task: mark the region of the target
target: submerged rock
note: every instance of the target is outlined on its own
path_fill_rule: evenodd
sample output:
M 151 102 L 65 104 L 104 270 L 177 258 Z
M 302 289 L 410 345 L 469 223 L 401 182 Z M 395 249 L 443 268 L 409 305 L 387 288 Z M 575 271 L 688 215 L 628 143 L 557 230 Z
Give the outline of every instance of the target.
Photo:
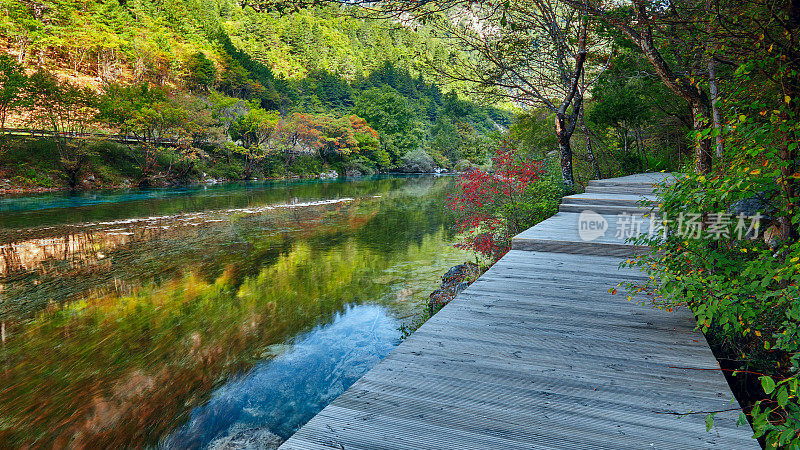
M 249 450 L 276 449 L 285 441 L 266 428 L 255 428 L 233 427 L 228 435 L 217 439 L 211 442 L 208 447 L 211 450 Z

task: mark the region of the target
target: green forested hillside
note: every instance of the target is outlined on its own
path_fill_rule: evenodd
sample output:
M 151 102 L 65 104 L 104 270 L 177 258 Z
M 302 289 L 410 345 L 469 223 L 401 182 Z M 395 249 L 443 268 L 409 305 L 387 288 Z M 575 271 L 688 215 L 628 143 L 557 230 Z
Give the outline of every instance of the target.
M 425 28 L 411 29 L 395 23 L 354 17 L 347 8 L 316 8 L 285 14 L 255 10 L 246 4 L 226 0 L 100 1 L 69 0 L 30 2 L 0 0 L 0 43 L 4 52 L 3 73 L 25 72 L 24 98 L 9 105 L 5 127 L 49 130 L 51 143 L 9 136 L 0 159 L 0 178 L 48 186 L 62 182 L 77 187 L 89 172 L 102 184 L 119 184 L 120 179 L 146 186 L 195 178 L 205 173 L 227 179 L 318 173 L 332 167 L 341 174 L 383 171 L 430 171 L 437 167 L 451 168 L 461 161 L 485 162 L 490 135 L 509 126 L 510 115 L 497 109 L 479 106 L 435 84 L 435 78 L 425 75 L 423 61 L 450 51 Z M 60 138 L 60 133 L 87 132 L 121 133 L 137 138 L 137 145 Z M 23 161 L 32 154 L 41 155 L 40 171 Z M 117 167 L 98 169 L 107 160 L 118 161 Z

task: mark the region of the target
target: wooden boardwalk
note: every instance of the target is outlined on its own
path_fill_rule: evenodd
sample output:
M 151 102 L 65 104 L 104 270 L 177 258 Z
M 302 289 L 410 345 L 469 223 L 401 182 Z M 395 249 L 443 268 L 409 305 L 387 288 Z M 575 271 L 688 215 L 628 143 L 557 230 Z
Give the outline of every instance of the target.
M 650 192 L 657 173 L 593 182 L 587 193 L 565 198 L 559 214 L 515 237 L 512 250 L 502 259 L 280 447 L 286 449 L 565 449 L 602 448 L 735 449 L 760 448 L 747 425 L 737 427 L 738 406 L 720 370 L 718 365 L 701 333 L 694 331 L 694 321 L 687 309 L 671 313 L 635 305 L 622 294 L 612 295 L 607 291 L 621 281 L 643 278 L 641 273 L 618 268 L 623 256 L 637 250 L 615 237 L 617 212 L 632 212 L 640 195 Z M 605 205 L 602 215 L 609 225 L 606 235 L 587 243 L 579 237 L 578 226 L 579 208 L 592 209 Z M 716 416 L 715 427 L 707 433 L 704 423 L 706 415 L 682 413 L 728 410 Z

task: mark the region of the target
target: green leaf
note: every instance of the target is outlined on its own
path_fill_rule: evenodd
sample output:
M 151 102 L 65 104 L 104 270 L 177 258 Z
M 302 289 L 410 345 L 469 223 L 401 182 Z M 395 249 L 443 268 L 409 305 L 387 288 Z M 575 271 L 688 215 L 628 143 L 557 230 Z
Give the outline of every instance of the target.
M 761 376 L 760 378 L 761 384 L 763 389 L 766 394 L 771 394 L 775 389 L 775 383 L 771 377 L 767 376 Z
M 736 423 L 737 427 L 741 425 L 743 426 L 748 424 L 747 418 L 744 412 L 740 412 L 739 417 Z
M 713 428 L 714 424 L 714 417 L 715 413 L 712 413 L 705 417 L 706 432 L 710 431 Z
M 788 402 L 788 393 L 786 387 L 787 386 L 781 386 L 777 394 L 777 400 L 778 404 L 782 407 L 786 406 Z

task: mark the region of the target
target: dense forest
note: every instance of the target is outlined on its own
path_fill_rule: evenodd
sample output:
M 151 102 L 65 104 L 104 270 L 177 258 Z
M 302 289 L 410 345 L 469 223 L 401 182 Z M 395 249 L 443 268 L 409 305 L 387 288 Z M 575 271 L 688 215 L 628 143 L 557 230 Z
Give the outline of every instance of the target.
M 6 54 L 0 57 L 0 77 L 4 78 L 0 123 L 3 132 L 2 177 L 13 185 L 53 187 L 132 184 L 146 186 L 185 182 L 200 178 L 229 179 L 315 175 L 332 171 L 355 175 L 389 171 L 424 172 L 485 163 L 491 136 L 509 128 L 511 114 L 492 107 L 483 107 L 425 78 L 421 48 L 444 53 L 444 43 L 423 32 L 394 23 L 354 17 L 329 6 L 289 13 L 263 12 L 231 1 L 97 2 L 74 1 L 31 4 L 5 1 L 0 20 Z M 38 130 L 42 138 L 32 140 L 28 133 L 5 133 L 6 128 Z

